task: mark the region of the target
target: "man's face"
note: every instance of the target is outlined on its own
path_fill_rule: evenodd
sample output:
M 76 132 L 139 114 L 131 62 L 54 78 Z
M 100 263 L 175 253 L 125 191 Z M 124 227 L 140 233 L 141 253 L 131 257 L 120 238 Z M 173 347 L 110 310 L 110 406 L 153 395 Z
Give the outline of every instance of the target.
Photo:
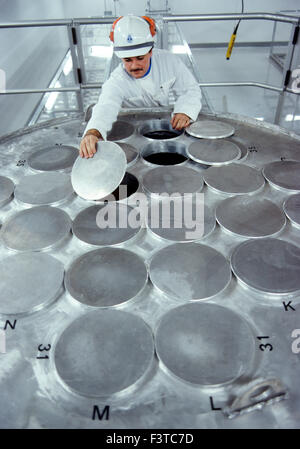
M 136 78 L 140 78 L 144 76 L 148 70 L 150 65 L 150 61 L 152 54 L 152 50 L 150 50 L 147 54 L 135 57 L 132 57 L 122 58 L 124 65 L 125 70 L 133 77 Z

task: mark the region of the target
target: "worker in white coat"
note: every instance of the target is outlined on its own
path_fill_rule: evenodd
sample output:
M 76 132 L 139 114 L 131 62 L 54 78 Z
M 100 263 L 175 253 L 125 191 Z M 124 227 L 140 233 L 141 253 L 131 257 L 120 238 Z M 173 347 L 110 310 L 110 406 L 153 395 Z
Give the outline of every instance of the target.
M 121 107 L 153 107 L 166 106 L 170 104 L 170 96 L 176 97 L 171 122 L 172 127 L 178 131 L 186 127 L 192 122 L 196 120 L 201 108 L 201 91 L 195 79 L 179 57 L 165 50 L 153 49 L 154 44 L 155 26 L 154 20 L 148 17 L 139 17 L 130 15 L 118 18 L 113 24 L 110 38 L 114 44 L 114 51 L 118 57 L 122 59 L 122 63 L 113 71 L 110 77 L 103 85 L 98 102 L 93 108 L 92 115 L 86 127 L 79 151 L 81 157 L 93 157 L 97 149 L 97 141 L 106 140 L 107 134 L 116 120 Z

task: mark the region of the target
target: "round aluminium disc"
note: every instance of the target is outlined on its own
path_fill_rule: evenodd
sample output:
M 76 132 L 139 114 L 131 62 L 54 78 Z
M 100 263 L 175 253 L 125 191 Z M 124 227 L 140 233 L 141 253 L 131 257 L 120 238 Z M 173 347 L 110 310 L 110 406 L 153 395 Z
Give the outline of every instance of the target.
M 113 307 L 124 303 L 136 297 L 142 290 L 146 284 L 148 276 L 146 267 L 144 262 L 139 256 L 132 252 L 123 249 L 111 248 L 101 248 L 84 254 L 75 260 L 67 272 L 65 278 L 65 285 L 70 294 L 78 301 L 89 306 L 100 307 Z
M 258 192 L 265 186 L 265 180 L 261 173 L 258 170 L 243 164 L 233 163 L 225 166 L 215 167 L 209 167 L 204 173 L 203 177 L 206 184 L 213 190 L 219 193 L 232 194 L 238 195 L 245 194 L 250 194 Z
M 110 141 L 116 141 L 124 139 L 130 137 L 134 132 L 134 126 L 130 123 L 123 121 L 116 121 L 113 125 L 111 130 L 108 132 L 107 136 L 107 140 Z
M 7 248 L 19 251 L 40 251 L 48 249 L 60 244 L 70 233 L 71 227 L 71 220 L 65 211 L 49 206 L 39 206 L 33 208 L 27 209 L 17 213 L 6 221 L 1 228 L 1 235 L 2 241 Z
M 266 165 L 263 170 L 263 174 L 267 181 L 272 185 L 284 191 L 288 190 L 290 192 L 294 191 L 296 193 L 300 192 L 300 162 L 292 161 L 277 161 Z
M 236 138 L 235 137 L 231 137 L 228 140 L 234 143 L 239 147 L 241 151 L 241 155 L 238 161 L 239 162 L 245 161 L 248 156 L 249 151 L 248 146 L 244 143 L 240 141 Z
M 151 196 L 158 196 L 165 193 L 173 196 L 180 196 L 186 194 L 193 194 L 201 191 L 203 187 L 203 180 L 201 175 L 195 170 L 185 167 L 170 166 L 166 167 L 158 167 L 147 172 L 142 181 L 144 191 Z
M 295 226 L 299 227 L 300 225 L 300 194 L 296 194 L 288 198 L 284 203 L 283 208 L 285 213 L 287 217 Z
M 176 243 L 160 250 L 154 255 L 150 263 L 150 278 L 155 287 L 164 293 L 171 296 L 185 301 L 194 300 L 202 300 L 210 298 L 221 292 L 229 283 L 231 279 L 231 275 L 230 264 L 221 253 L 210 247 L 197 243 L 191 243 Z
M 36 171 L 46 171 L 65 170 L 70 169 L 73 165 L 75 161 L 78 156 L 78 151 L 75 147 L 62 145 L 53 145 L 36 151 L 28 157 L 28 166 L 32 169 Z
M 197 121 L 193 123 L 184 130 L 193 137 L 211 139 L 216 139 L 225 138 L 230 136 L 234 134 L 235 130 L 233 126 L 227 123 L 219 121 L 211 120 L 200 120 L 202 121 Z
M 9 178 L 2 176 L 0 176 L 0 207 L 5 204 L 12 198 L 14 191 L 14 183 Z
M 24 176 L 16 187 L 15 190 L 15 198 L 23 203 L 35 205 L 43 205 L 58 204 L 70 198 L 74 192 L 72 186 L 70 177 L 68 174 L 62 173 L 48 172 L 50 173 L 44 173 L 28 176 Z
M 268 238 L 259 240 L 247 240 L 236 247 L 231 256 L 231 264 L 233 272 L 243 285 L 260 292 L 281 295 L 295 293 L 300 291 L 300 248 L 288 242 L 273 238 Z
M 162 206 L 163 208 L 163 203 L 161 202 L 157 205 L 157 209 L 152 208 L 148 210 L 148 215 L 147 226 L 154 234 L 162 239 L 175 242 L 185 242 L 198 240 L 208 236 L 215 228 L 216 223 L 214 213 L 206 206 L 200 210 L 194 206 L 190 206 L 191 216 L 189 217 L 179 212 L 177 218 L 176 216 L 174 208 L 170 208 L 170 213 L 166 215 L 163 215 Z
M 59 338 L 55 346 L 54 355 L 56 369 L 59 376 L 66 386 L 80 395 L 98 397 L 106 397 L 123 393 L 137 386 L 144 380 L 152 365 L 154 354 L 154 343 L 152 333 L 147 324 L 139 317 L 128 312 L 106 309 L 88 313 L 75 320 L 72 324 L 68 326 Z
M 282 210 L 276 205 L 267 199 L 261 198 L 255 198 L 248 196 L 239 196 L 226 199 L 219 204 L 216 209 L 216 219 L 220 226 L 226 230 L 238 236 L 254 238 L 259 238 L 272 236 L 280 232 L 284 227 L 286 223 L 286 219 Z
M 139 156 L 139 154 L 137 150 L 131 145 L 123 142 L 117 142 L 117 144 L 121 147 L 124 152 L 126 156 L 127 162 L 127 168 L 131 167 L 137 160 Z
M 84 158 L 78 157 L 73 166 L 71 177 L 73 188 L 80 197 L 90 200 L 99 200 L 114 191 L 119 185 L 124 177 L 127 165 L 126 157 L 124 152 L 117 143 L 101 141 L 98 145 L 98 150 L 92 158 Z
M 243 375 L 247 375 L 253 368 L 255 349 L 255 339 L 251 328 L 245 320 L 237 314 L 226 308 L 215 304 L 191 303 L 174 308 L 163 315 L 155 332 L 155 346 L 158 357 L 167 371 L 189 384 L 206 385 L 215 386 L 232 382 Z
M 1 292 L 0 309 L 0 313 L 10 315 L 27 314 L 41 309 L 47 306 L 56 299 L 63 285 L 64 267 L 62 263 L 48 254 L 38 253 L 24 253 L 7 257 L 7 258 L 0 260 L 0 286 Z
M 232 142 L 224 140 L 219 140 L 203 139 L 193 143 L 189 146 L 187 151 L 190 158 L 196 162 L 208 165 L 221 165 L 228 164 L 239 159 L 241 155 L 241 151 L 239 147 Z
M 108 203 L 107 205 L 101 206 L 92 206 L 80 212 L 73 221 L 73 234 L 82 241 L 94 245 L 115 245 L 126 241 L 130 239 L 138 233 L 141 227 L 141 221 L 139 225 L 133 226 L 130 220 L 130 214 L 132 213 L 133 209 L 127 205 L 115 203 Z

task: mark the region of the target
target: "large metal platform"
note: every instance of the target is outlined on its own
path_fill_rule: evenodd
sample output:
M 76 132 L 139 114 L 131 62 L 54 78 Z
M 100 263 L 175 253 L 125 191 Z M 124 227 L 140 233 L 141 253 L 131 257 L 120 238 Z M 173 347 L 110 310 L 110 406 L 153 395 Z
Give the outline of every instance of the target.
M 122 429 L 273 428 L 300 428 L 299 354 L 300 350 L 300 294 L 296 287 L 288 291 L 259 291 L 236 278 L 232 270 L 221 288 L 217 262 L 221 256 L 230 271 L 231 255 L 238 246 L 252 238 L 227 231 L 216 222 L 214 230 L 195 242 L 180 243 L 160 237 L 144 225 L 138 232 L 128 233 L 129 239 L 114 245 L 105 246 L 106 259 L 101 267 L 101 247 L 94 239 L 91 244 L 70 231 L 65 239 L 40 251 L 28 250 L 29 234 L 42 232 L 37 225 L 25 230 L 20 219 L 13 229 L 17 239 L 24 238 L 17 250 L 7 247 L 1 230 L 0 256 L 1 284 L 5 286 L 0 294 L 0 428 L 82 428 Z M 25 177 L 34 174 L 27 162 L 31 154 L 41 148 L 72 146 L 77 149 L 86 123 L 81 115 L 76 119 L 58 119 L 24 129 L 0 139 L 0 175 L 9 179 L 17 186 Z M 225 138 L 241 147 L 243 156 L 233 164 L 243 164 L 261 172 L 267 163 L 290 160 L 300 161 L 300 137 L 276 126 L 235 115 L 200 115 L 199 120 L 214 120 L 226 122 L 235 128 L 234 136 Z M 63 265 L 71 280 L 73 263 L 77 270 L 75 281 L 83 290 L 78 301 L 60 280 L 61 289 L 51 270 L 47 284 L 39 272 L 46 264 L 34 273 L 20 264 L 41 253 L 51 256 Z M 175 283 L 162 291 L 151 282 L 151 262 L 157 253 L 173 244 L 199 246 L 187 263 L 180 269 L 180 257 L 166 258 L 164 269 L 171 284 L 173 275 Z M 122 140 L 140 151 L 151 141 L 137 131 L 147 120 L 170 119 L 170 110 L 133 111 L 123 110 L 119 119 L 134 125 L 134 133 Z M 290 272 L 284 263 L 299 263 L 300 229 L 287 218 L 285 224 L 272 239 L 279 239 L 292 244 L 286 246 L 298 249 L 284 260 L 269 257 L 276 268 L 284 267 L 283 273 Z M 279 189 L 265 180 L 264 186 L 250 190 L 249 197 L 270 200 L 283 211 L 283 203 L 296 192 Z M 54 205 L 68 216 L 72 224 L 79 213 L 96 204 L 74 194 Z M 9 196 L 0 209 L 0 223 L 5 231 L 8 221 L 35 207 Z M 131 208 L 138 193 L 143 193 L 142 178 L 156 166 L 140 158 L 127 168 L 127 173 L 138 180 L 138 189 L 131 197 Z M 203 183 L 204 205 L 214 213 L 218 205 L 234 195 L 214 189 Z M 80 256 L 99 249 L 99 260 L 80 271 Z M 205 280 L 214 292 L 213 297 L 194 297 L 188 288 L 195 283 L 205 293 Z M 183 167 L 194 169 L 202 179 L 208 167 L 187 159 Z M 187 147 L 197 139 L 184 133 L 173 140 Z M 15 266 L 13 258 L 25 252 L 29 258 Z M 125 255 L 113 260 L 108 257 L 113 247 Z M 189 284 L 189 276 L 197 276 L 196 266 L 201 266 L 201 276 Z M 219 252 L 219 258 L 209 257 L 206 276 L 204 257 Z M 85 288 L 95 300 L 94 306 L 85 298 Z M 177 284 L 181 287 L 178 295 L 168 294 Z M 97 273 L 98 266 L 105 285 L 103 291 Z M 104 301 L 116 292 L 118 297 L 116 302 Z M 148 280 L 141 281 L 140 271 L 148 272 Z M 195 256 L 203 244 L 206 248 L 199 259 Z M 140 263 L 132 262 L 128 252 L 132 252 Z M 9 275 L 5 269 L 6 258 L 10 258 Z M 41 290 L 45 298 L 35 298 Z M 93 278 L 100 296 L 93 289 Z M 28 293 L 34 296 L 34 302 L 27 298 Z M 70 168 L 62 171 L 70 176 Z M 84 222 L 84 232 L 90 226 Z M 53 282 L 53 291 L 51 296 L 51 278 Z

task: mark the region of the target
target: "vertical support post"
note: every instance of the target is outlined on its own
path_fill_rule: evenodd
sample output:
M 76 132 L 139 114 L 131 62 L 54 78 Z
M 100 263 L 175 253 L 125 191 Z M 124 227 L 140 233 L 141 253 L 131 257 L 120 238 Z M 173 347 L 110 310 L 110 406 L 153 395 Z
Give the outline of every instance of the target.
M 279 95 L 275 114 L 274 123 L 278 125 L 280 121 L 282 110 L 285 98 L 286 88 L 288 87 L 291 76 L 291 72 L 295 48 L 297 41 L 299 30 L 299 24 L 293 24 L 289 41 L 287 54 L 285 60 L 284 65 L 283 76 L 281 86 L 283 90 Z
M 79 86 L 79 88 L 82 83 L 81 72 L 81 70 L 78 59 L 77 50 L 77 39 L 76 28 L 71 25 L 68 25 L 67 28 L 70 47 L 71 56 L 73 65 L 73 72 L 75 84 Z M 84 109 L 82 94 L 81 90 L 78 91 L 80 92 L 76 92 L 78 105 L 79 110 L 83 113 Z

